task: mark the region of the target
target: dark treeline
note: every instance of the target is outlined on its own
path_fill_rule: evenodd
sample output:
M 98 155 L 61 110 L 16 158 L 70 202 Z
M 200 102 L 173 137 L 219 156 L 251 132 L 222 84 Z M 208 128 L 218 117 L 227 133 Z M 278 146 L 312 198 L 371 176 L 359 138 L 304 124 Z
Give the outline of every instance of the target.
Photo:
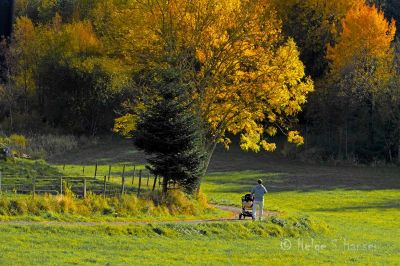
M 137 111 L 145 109 L 148 92 L 142 73 L 149 73 L 148 69 L 154 67 L 149 62 L 159 50 L 148 45 L 152 41 L 138 7 L 139 0 L 16 0 L 14 9 L 13 38 L 2 41 L 0 55 L 4 66 L 1 70 L 2 83 L 0 89 L 0 130 L 6 132 L 38 132 L 51 130 L 79 134 L 99 134 L 111 131 L 115 125 L 116 130 L 129 132 L 135 129 L 134 123 L 123 123 L 127 120 L 137 121 Z M 338 0 L 270 0 L 271 4 L 282 24 L 276 30 L 284 36 L 278 43 L 293 37 L 298 49 L 307 74 L 314 80 L 314 92 L 307 96 L 307 101 L 300 116 L 298 127 L 306 143 L 300 150 L 319 160 L 335 159 L 362 162 L 370 162 L 375 160 L 400 161 L 400 43 L 395 25 L 400 16 L 400 2 L 394 0 Z M 199 73 L 208 55 L 195 50 L 198 61 L 193 69 Z

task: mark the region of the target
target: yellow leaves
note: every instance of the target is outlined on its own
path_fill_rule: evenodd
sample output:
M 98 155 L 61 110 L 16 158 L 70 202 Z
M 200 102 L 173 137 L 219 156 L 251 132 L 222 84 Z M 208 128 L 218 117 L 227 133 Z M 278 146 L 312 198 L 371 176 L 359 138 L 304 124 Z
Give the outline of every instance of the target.
M 100 43 L 96 36 L 90 23 L 76 22 L 77 23 L 70 24 L 66 26 L 66 32 L 70 35 L 71 43 L 71 49 L 76 52 L 95 51 L 100 47 Z
M 230 144 L 233 142 L 230 139 L 224 136 L 221 137 L 221 138 L 217 140 L 217 142 L 223 144 L 226 150 L 227 149 L 228 151 Z
M 14 39 L 13 44 L 11 47 L 11 52 L 13 56 L 16 63 L 15 64 L 12 75 L 12 78 L 17 88 L 22 88 L 25 93 L 31 93 L 35 91 L 36 85 L 34 77 L 34 68 L 37 62 L 38 56 L 41 47 L 38 45 L 38 41 L 37 32 L 32 22 L 29 18 L 25 17 L 17 18 L 14 33 Z
M 209 46 L 204 45 L 205 41 L 201 44 L 203 48 L 196 50 L 196 56 L 202 64 L 202 73 L 213 72 L 212 86 L 206 87 L 204 97 L 200 98 L 202 109 L 202 115 L 208 123 L 213 135 L 225 135 L 225 131 L 234 134 L 241 133 L 241 149 L 258 151 L 262 148 L 269 151 L 275 150 L 275 144 L 267 142 L 263 137 L 264 133 L 272 137 L 278 132 L 273 123 L 281 124 L 282 128 L 286 128 L 283 117 L 296 115 L 301 109 L 301 105 L 305 103 L 307 94 L 313 90 L 313 81 L 309 78 L 305 78 L 304 64 L 299 59 L 300 54 L 294 41 L 290 39 L 282 44 L 280 40 L 280 22 L 263 8 L 270 8 L 258 1 L 252 2 L 244 2 L 240 9 L 235 12 L 237 22 L 232 25 L 240 25 L 240 29 L 231 28 L 227 29 L 221 28 L 207 29 L 208 34 L 206 40 L 211 42 Z M 229 39 L 223 38 L 225 48 L 217 53 L 213 50 L 223 34 L 229 30 L 233 35 Z M 227 20 L 235 17 L 231 15 L 227 16 Z M 264 131 L 264 124 L 270 125 Z M 235 34 L 241 34 L 240 38 L 236 38 Z M 258 9 L 253 11 L 252 7 Z M 245 20 L 240 22 L 245 16 Z
M 260 150 L 260 144 L 259 146 L 260 140 L 260 135 L 252 132 L 248 132 L 250 133 L 243 134 L 241 135 L 240 142 L 240 147 L 244 150 L 246 151 L 251 150 L 255 152 L 259 152 Z
M 276 127 L 269 126 L 266 130 L 266 133 L 270 136 L 275 136 L 277 132 L 277 131 Z
M 276 115 L 273 113 L 269 113 L 268 116 L 268 120 L 270 123 L 274 123 L 276 120 Z
M 343 30 L 336 45 L 328 47 L 327 57 L 331 62 L 331 69 L 333 74 L 339 75 L 342 71 L 350 66 L 356 61 L 366 57 L 382 62 L 392 60 L 393 54 L 393 50 L 391 46 L 395 33 L 395 22 L 389 23 L 385 18 L 383 12 L 379 11 L 376 7 L 362 4 L 349 11 L 346 15 L 342 22 Z
M 143 101 L 139 101 L 133 104 L 131 102 L 127 101 L 127 102 L 123 103 L 123 107 L 130 108 L 130 113 L 128 113 L 114 120 L 114 125 L 113 132 L 117 133 L 128 138 L 133 136 L 135 130 L 136 130 L 139 119 L 140 113 L 145 111 L 147 108 Z
M 195 1 L 171 0 L 137 5 L 135 13 L 136 25 L 131 25 L 128 31 L 123 21 L 131 23 L 133 19 L 110 10 L 109 14 L 103 10 L 98 14 L 109 17 L 108 23 L 119 25 L 127 34 L 115 34 L 106 30 L 105 32 L 110 35 L 109 42 L 128 43 L 136 52 L 136 61 L 143 60 L 149 53 L 154 52 L 156 64 L 158 59 L 179 55 L 184 58 L 179 66 L 190 72 L 189 76 L 195 77 L 196 91 L 193 97 L 199 107 L 199 115 L 208 126 L 209 135 L 213 136 L 212 141 L 223 143 L 226 148 L 231 144 L 227 133 L 241 134 L 241 147 L 246 150 L 258 151 L 262 149 L 272 151 L 277 147 L 264 138 L 277 135 L 277 127 L 288 128 L 288 118 L 297 114 L 306 100 L 307 94 L 313 90 L 312 80 L 305 77 L 304 66 L 299 58 L 299 52 L 295 43 L 291 38 L 285 42 L 282 32 L 281 23 L 269 1 L 261 0 L 199 0 Z M 199 63 L 195 70 L 186 68 L 193 58 Z M 117 124 L 122 124 L 129 121 L 130 117 L 119 120 Z M 102 19 L 98 24 L 107 30 L 107 24 L 101 24 Z M 123 46 L 122 51 L 130 51 Z M 112 51 L 118 55 L 120 51 Z
M 205 63 L 206 59 L 206 55 L 201 49 L 197 49 L 196 52 L 196 57 L 199 61 L 201 63 Z
M 276 150 L 276 144 L 274 143 L 269 143 L 265 140 L 262 140 L 260 143 L 261 146 L 265 151 L 272 152 Z
M 16 23 L 14 34 L 14 38 L 18 40 L 20 42 L 27 42 L 32 40 L 35 36 L 34 26 L 32 22 L 29 18 L 25 17 L 19 17 L 21 18 L 17 18 Z
M 216 49 L 220 48 L 225 45 L 225 44 L 229 38 L 227 32 L 222 32 L 222 34 L 217 36 L 214 36 L 212 43 L 213 48 Z
M 127 114 L 123 116 L 115 119 L 115 123 L 114 125 L 113 132 L 120 134 L 123 136 L 127 137 L 131 137 L 132 131 L 133 133 L 136 129 L 137 122 L 138 120 L 138 116 L 131 114 Z
M 267 140 L 261 138 L 259 134 L 249 133 L 245 133 L 247 134 L 242 134 L 240 140 L 240 148 L 246 151 L 250 150 L 255 152 L 259 152 L 261 148 L 267 151 L 271 152 L 275 150 L 276 148 L 276 144 L 267 142 Z
M 257 50 L 253 49 L 246 49 L 244 52 L 244 56 L 248 57 L 252 57 L 257 55 Z
M 296 144 L 298 146 L 302 145 L 303 143 L 304 145 L 304 140 L 302 136 L 299 135 L 301 134 L 297 131 L 289 131 L 288 134 L 288 142 Z

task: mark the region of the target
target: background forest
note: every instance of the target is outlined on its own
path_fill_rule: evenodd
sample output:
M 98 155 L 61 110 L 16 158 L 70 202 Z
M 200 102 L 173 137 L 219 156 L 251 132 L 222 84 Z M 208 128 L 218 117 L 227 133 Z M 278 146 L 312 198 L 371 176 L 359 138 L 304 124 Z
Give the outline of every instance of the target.
M 114 130 L 128 136 L 135 130 L 140 113 L 159 102 L 166 81 L 182 94 L 183 101 L 196 102 L 192 107 L 207 124 L 207 149 L 212 150 L 215 143 L 223 143 L 228 148 L 231 134 L 241 134 L 240 145 L 247 150 L 275 150 L 275 141 L 285 135 L 293 144 L 284 148 L 287 155 L 300 155 L 315 160 L 345 160 L 356 163 L 369 163 L 377 161 L 400 162 L 400 42 L 395 27 L 400 15 L 400 3 L 395 0 L 340 0 L 200 1 L 171 1 L 168 5 L 161 1 L 119 0 L 16 0 L 14 10 L 14 28 L 12 37 L 1 41 L 0 130 L 5 134 L 17 133 L 28 134 L 55 133 L 83 135 L 100 135 Z M 250 2 L 247 6 L 241 5 L 238 12 L 233 12 L 241 2 Z M 247 21 L 259 21 L 257 25 L 252 24 Z

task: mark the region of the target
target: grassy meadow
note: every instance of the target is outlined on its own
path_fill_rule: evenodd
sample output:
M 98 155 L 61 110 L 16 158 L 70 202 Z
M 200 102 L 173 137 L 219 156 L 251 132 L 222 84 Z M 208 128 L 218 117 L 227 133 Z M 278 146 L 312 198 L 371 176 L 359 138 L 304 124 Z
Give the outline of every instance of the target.
M 148 224 L 119 224 L 107 223 L 114 221 L 150 221 L 149 216 L 132 218 L 123 217 L 99 218 L 103 215 L 94 216 L 86 221 L 102 221 L 102 224 L 59 223 L 51 224 L 45 222 L 32 224 L 14 221 L 29 218 L 17 216 L 12 223 L 0 223 L 1 265 L 158 265 L 237 265 L 250 263 L 256 265 L 400 265 L 400 223 L 397 218 L 400 214 L 400 169 L 395 167 L 340 166 L 310 164 L 283 159 L 279 155 L 246 153 L 234 148 L 229 151 L 217 150 L 202 186 L 203 191 L 211 202 L 222 205 L 240 206 L 240 197 L 249 191 L 258 178 L 262 178 L 269 192 L 265 201 L 265 210 L 277 212 L 279 216 L 260 222 L 243 221 L 208 223 L 185 223 L 181 224 L 157 223 L 156 219 Z M 99 172 L 108 172 L 108 164 L 133 162 L 137 165 L 143 165 L 143 156 L 132 152 L 127 142 L 116 142 L 103 154 L 98 146 L 75 153 L 53 158 L 51 162 L 56 171 L 72 174 L 86 164 L 85 170 L 99 161 Z M 227 216 L 223 211 L 206 216 L 174 217 L 180 219 L 197 219 Z M 60 217 L 46 220 L 84 221 L 74 218 L 65 219 Z M 172 216 L 162 216 L 159 221 L 173 220 Z M 121 170 L 115 167 L 115 176 Z

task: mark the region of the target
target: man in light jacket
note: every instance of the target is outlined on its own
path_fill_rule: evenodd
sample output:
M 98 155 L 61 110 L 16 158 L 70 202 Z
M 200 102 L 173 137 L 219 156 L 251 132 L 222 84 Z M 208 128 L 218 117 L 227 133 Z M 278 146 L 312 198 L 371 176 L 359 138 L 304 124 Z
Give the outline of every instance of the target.
M 257 205 L 259 206 L 259 219 L 261 220 L 263 216 L 264 198 L 264 194 L 267 193 L 267 189 L 262 185 L 262 181 L 260 178 L 258 181 L 258 185 L 253 188 L 251 192 L 254 198 L 253 206 L 252 210 L 253 218 L 254 221 L 256 219 L 256 215 Z

